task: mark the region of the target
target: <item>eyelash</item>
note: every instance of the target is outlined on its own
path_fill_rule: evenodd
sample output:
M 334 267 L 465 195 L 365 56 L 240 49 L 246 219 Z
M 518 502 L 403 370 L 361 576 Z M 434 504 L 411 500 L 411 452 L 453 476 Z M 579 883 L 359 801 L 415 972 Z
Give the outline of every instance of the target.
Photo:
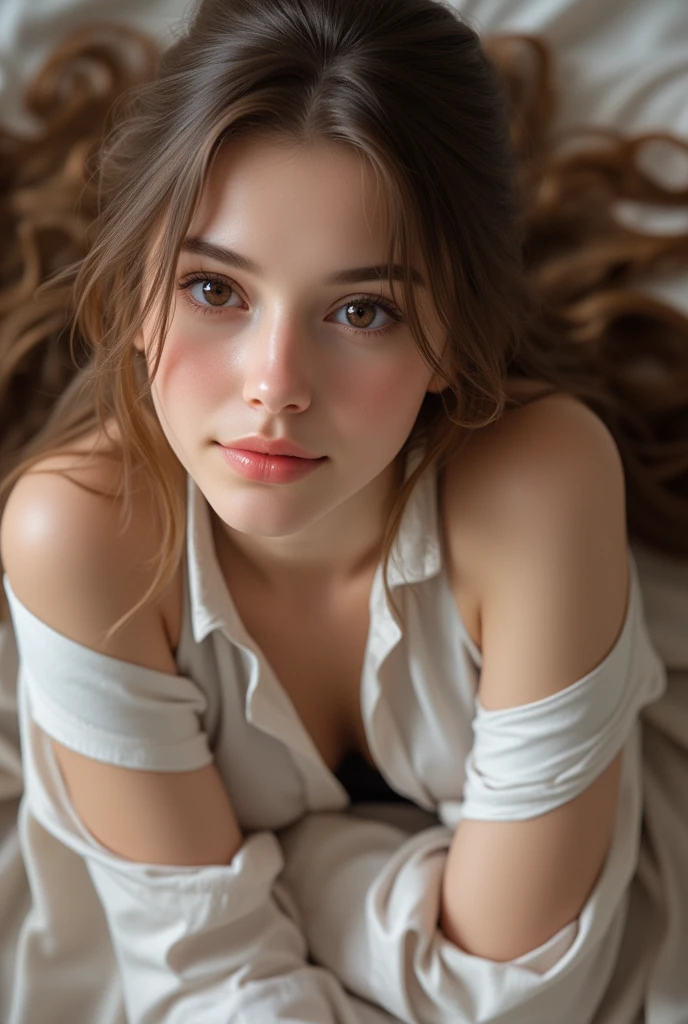
M 178 283 L 178 289 L 183 293 L 183 300 L 196 312 L 201 314 L 214 316 L 223 312 L 229 307 L 217 307 L 203 306 L 190 296 L 189 290 L 193 284 L 200 282 L 209 282 L 227 285 L 236 292 L 232 283 L 220 275 L 210 272 L 206 273 L 197 273 Z M 382 295 L 361 294 L 348 299 L 337 309 L 359 302 L 365 302 L 378 305 L 392 317 L 393 322 L 382 327 L 371 330 L 359 329 L 351 327 L 346 328 L 354 334 L 369 335 L 378 335 L 393 329 L 404 319 L 400 311 Z

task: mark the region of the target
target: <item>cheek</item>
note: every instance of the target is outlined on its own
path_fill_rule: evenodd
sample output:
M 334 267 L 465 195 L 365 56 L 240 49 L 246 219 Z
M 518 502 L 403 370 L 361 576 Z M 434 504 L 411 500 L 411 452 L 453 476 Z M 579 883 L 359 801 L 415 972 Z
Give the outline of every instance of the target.
M 377 366 L 370 364 L 350 382 L 347 390 L 349 407 L 352 413 L 360 418 L 362 428 L 364 419 L 369 428 L 371 423 L 379 423 L 382 430 L 386 427 L 393 430 L 401 424 L 412 425 L 422 402 L 430 375 L 424 363 L 414 356 L 404 361 L 384 361 Z
M 165 344 L 155 383 L 155 389 L 162 404 L 186 405 L 195 407 L 213 400 L 213 396 L 223 390 L 223 378 L 227 371 L 221 360 L 221 349 L 217 346 L 200 344 L 198 338 L 178 331 L 170 331 Z

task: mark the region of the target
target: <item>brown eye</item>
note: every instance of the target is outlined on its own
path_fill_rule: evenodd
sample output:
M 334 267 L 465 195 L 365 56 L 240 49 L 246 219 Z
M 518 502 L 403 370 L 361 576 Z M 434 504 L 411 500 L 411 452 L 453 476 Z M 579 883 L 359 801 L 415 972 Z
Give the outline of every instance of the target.
M 403 314 L 388 300 L 381 295 L 360 295 L 349 299 L 337 309 L 336 313 L 340 315 L 344 311 L 351 332 L 362 337 L 369 336 L 376 337 L 391 330 L 403 321 Z M 372 326 L 381 312 L 388 322 Z M 334 321 L 344 325 L 343 321 Z
M 347 318 L 353 316 L 355 319 L 351 321 L 353 327 L 368 327 L 375 318 L 375 303 L 359 301 L 358 300 L 347 304 L 346 312 Z
M 202 283 L 201 291 L 204 299 L 210 304 L 216 306 L 221 306 L 225 304 L 230 297 L 233 290 L 230 285 L 217 281 L 207 280 Z

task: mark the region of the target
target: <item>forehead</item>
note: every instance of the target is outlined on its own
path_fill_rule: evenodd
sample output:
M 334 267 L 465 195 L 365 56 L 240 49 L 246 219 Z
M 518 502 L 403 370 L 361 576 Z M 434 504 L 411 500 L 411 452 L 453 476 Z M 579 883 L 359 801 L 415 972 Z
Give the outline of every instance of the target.
M 199 205 L 189 233 L 217 241 L 236 242 L 264 252 L 267 244 L 273 256 L 302 254 L 307 247 L 313 259 L 332 263 L 328 253 L 335 245 L 338 252 L 350 250 L 360 254 L 361 247 L 377 258 L 385 255 L 388 236 L 388 208 L 383 189 L 370 162 L 364 155 L 343 144 L 324 142 L 297 144 L 281 140 L 244 136 L 228 140 L 219 150 L 205 182 Z

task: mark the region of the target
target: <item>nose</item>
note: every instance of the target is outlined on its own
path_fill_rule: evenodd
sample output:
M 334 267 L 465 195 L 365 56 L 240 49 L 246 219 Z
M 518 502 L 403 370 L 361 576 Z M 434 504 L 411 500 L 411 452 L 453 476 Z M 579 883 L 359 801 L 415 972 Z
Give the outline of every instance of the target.
M 244 366 L 243 398 L 254 409 L 262 409 L 274 415 L 284 412 L 301 412 L 308 408 L 312 399 L 312 354 L 304 340 L 304 331 L 296 323 L 294 317 L 275 315 L 260 326 L 253 334 L 249 343 Z

